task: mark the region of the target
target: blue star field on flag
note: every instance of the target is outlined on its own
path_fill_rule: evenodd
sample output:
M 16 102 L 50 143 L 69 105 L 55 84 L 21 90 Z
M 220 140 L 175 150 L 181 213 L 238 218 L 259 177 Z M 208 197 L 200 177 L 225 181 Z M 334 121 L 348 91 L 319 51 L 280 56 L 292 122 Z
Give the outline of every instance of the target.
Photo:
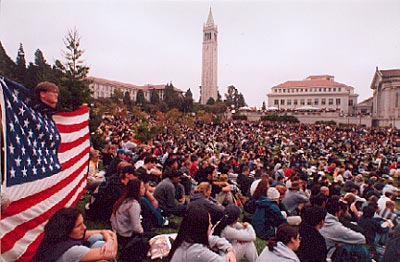
M 59 172 L 61 168 L 57 155 L 60 142 L 60 135 L 50 114 L 44 110 L 40 110 L 37 104 L 41 102 L 35 101 L 33 92 L 22 86 L 6 79 L 0 79 L 4 98 L 5 116 L 6 120 L 4 125 L 5 133 L 6 165 L 7 186 L 16 185 L 50 176 Z

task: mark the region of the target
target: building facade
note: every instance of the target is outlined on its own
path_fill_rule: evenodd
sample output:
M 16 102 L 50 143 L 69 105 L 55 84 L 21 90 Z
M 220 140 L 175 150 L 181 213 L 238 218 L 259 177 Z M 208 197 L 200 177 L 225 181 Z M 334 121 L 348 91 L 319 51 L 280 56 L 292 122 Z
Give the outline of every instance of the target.
M 268 107 L 275 107 L 280 110 L 300 110 L 304 109 L 317 110 L 338 111 L 342 114 L 352 115 L 357 102 L 358 94 L 354 94 L 354 88 L 350 86 L 340 83 L 334 81 L 334 76 L 328 75 L 317 75 L 308 77 L 304 80 L 296 81 L 288 81 L 273 87 L 272 86 L 271 93 L 267 94 Z
M 373 90 L 373 103 L 372 108 L 373 126 L 383 126 L 400 128 L 400 69 L 388 70 L 379 70 L 377 66 L 370 88 Z
M 206 104 L 211 97 L 216 101 L 218 97 L 217 71 L 218 61 L 218 45 L 217 38 L 218 34 L 217 27 L 214 23 L 212 12 L 210 7 L 210 9 L 207 21 L 203 26 L 203 34 L 202 57 L 202 74 L 200 90 L 200 104 Z
M 145 99 L 150 102 L 151 93 L 155 91 L 158 95 L 161 101 L 163 100 L 166 86 L 169 85 L 149 85 L 151 84 L 141 86 L 120 82 L 94 77 L 87 77 L 91 81 L 90 88 L 92 92 L 92 96 L 94 99 L 103 98 L 110 98 L 116 89 L 124 94 L 128 92 L 132 101 L 136 101 L 138 91 L 141 90 L 143 91 Z M 174 87 L 174 90 L 181 94 L 185 93 L 179 89 Z

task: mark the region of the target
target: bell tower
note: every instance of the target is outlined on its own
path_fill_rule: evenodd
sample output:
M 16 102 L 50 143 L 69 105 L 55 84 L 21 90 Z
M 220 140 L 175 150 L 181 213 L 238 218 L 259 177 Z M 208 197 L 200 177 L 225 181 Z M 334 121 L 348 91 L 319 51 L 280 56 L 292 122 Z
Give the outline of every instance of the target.
M 214 23 L 212 12 L 210 7 L 210 9 L 207 21 L 203 26 L 203 34 L 202 57 L 202 75 L 200 91 L 200 104 L 206 104 L 208 100 L 212 97 L 216 101 L 218 97 L 217 72 L 218 59 L 217 50 L 217 36 L 218 34 L 217 27 Z

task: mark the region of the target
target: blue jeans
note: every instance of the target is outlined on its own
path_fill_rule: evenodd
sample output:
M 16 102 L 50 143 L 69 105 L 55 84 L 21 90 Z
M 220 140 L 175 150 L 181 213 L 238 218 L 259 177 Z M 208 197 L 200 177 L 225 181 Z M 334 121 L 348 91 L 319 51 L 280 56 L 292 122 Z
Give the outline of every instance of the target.
M 98 248 L 102 247 L 105 243 L 105 241 L 102 234 L 99 233 L 95 234 L 94 234 L 86 240 L 90 243 L 90 248 Z M 113 259 L 109 261 L 116 262 L 116 260 L 114 259 Z
M 161 213 L 161 209 L 159 208 L 154 208 L 154 206 L 153 206 L 148 198 L 143 196 L 141 199 L 141 203 L 143 220 L 142 223 L 145 231 L 150 231 L 151 227 L 153 226 L 157 227 L 161 227 L 164 224 L 165 220 Z

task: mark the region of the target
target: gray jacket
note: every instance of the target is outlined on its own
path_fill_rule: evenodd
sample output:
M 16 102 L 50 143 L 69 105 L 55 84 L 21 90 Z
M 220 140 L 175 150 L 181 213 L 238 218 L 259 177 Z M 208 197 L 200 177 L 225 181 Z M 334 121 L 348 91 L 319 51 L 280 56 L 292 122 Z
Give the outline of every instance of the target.
M 258 258 L 256 262 L 287 262 L 289 261 L 300 262 L 299 258 L 297 256 L 294 251 L 293 251 L 281 242 L 278 242 L 276 247 L 273 248 L 273 251 L 270 251 L 266 246 Z
M 319 231 L 321 235 L 325 238 L 326 244 L 328 251 L 327 257 L 331 257 L 335 250 L 335 244 L 341 243 L 350 244 L 365 244 L 366 240 L 364 236 L 360 233 L 354 231 L 346 227 L 340 223 L 337 217 L 333 215 L 328 213 L 325 218 L 325 222 L 323 226 Z
M 202 244 L 198 243 L 191 243 L 183 242 L 181 246 L 177 248 L 170 262 L 224 262 L 226 261 L 225 257 L 218 254 L 212 251 Z M 211 248 L 215 247 L 220 250 L 224 251 L 229 248 L 232 248 L 232 246 L 226 239 L 215 236 L 209 236 L 209 243 Z

